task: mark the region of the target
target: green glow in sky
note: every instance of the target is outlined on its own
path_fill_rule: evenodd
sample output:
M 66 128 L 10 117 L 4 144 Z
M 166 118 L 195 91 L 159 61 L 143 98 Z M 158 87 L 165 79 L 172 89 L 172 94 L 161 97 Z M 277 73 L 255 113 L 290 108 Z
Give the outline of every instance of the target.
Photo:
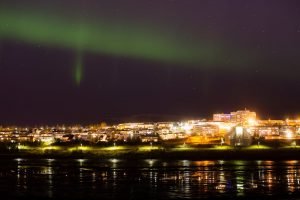
M 82 55 L 77 55 L 75 65 L 74 74 L 74 78 L 77 85 L 81 85 L 80 84 L 82 80 L 83 74 L 82 76 L 83 70 L 83 62 Z
M 81 20 L 69 19 L 52 14 L 41 14 L 34 11 L 25 10 L 15 10 L 0 8 L 0 38 L 19 40 L 32 44 L 36 44 L 70 49 L 77 52 L 83 52 L 110 55 L 170 63 L 180 64 L 184 66 L 189 64 L 196 65 L 203 67 L 209 65 L 216 65 L 224 63 L 228 60 L 228 49 L 226 49 L 219 44 L 211 44 L 206 41 L 189 44 L 174 38 L 175 33 L 163 33 L 158 30 L 151 29 L 146 26 L 142 27 L 130 24 L 114 24 L 102 22 L 92 22 L 88 19 Z M 75 63 L 75 80 L 78 85 L 82 78 L 82 71 L 83 65 L 81 56 L 77 55 Z M 236 57 L 242 57 L 237 55 Z
M 19 39 L 27 42 L 48 45 L 54 45 L 59 47 L 74 48 L 78 48 L 78 39 L 80 42 L 82 50 L 86 51 L 111 55 L 116 55 L 170 62 L 190 63 L 193 62 L 210 61 L 222 59 L 220 53 L 222 53 L 221 47 L 214 46 L 210 46 L 204 42 L 201 44 L 196 44 L 192 47 L 177 40 L 171 37 L 172 34 L 162 34 L 148 28 L 131 26 L 122 24 L 113 25 L 109 23 L 89 23 L 87 18 L 85 23 L 70 20 L 53 15 L 42 14 L 37 14 L 33 11 L 14 11 L 7 9 L 0 9 L 0 38 L 6 38 Z M 216 56 L 211 55 L 214 52 Z
M 196 53 L 192 51 L 186 46 L 161 35 L 149 32 L 141 28 L 122 25 L 111 25 L 107 23 L 96 23 L 98 24 L 88 23 L 83 24 L 80 22 L 75 22 L 71 20 L 61 19 L 57 17 L 48 15 L 38 15 L 33 12 L 20 12 L 0 10 L 0 38 L 6 38 L 19 39 L 31 43 L 35 43 L 47 45 L 52 45 L 67 48 L 77 49 L 79 40 L 82 50 L 84 51 L 114 55 L 170 62 L 192 62 L 197 60 Z

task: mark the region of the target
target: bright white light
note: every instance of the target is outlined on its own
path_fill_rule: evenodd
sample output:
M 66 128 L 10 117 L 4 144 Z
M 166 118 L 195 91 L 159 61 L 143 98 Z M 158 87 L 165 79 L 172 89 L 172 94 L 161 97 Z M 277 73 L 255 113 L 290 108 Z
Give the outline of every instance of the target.
M 84 165 L 82 164 L 87 160 L 85 159 L 77 159 L 77 161 L 78 161 L 80 166 Z
M 287 130 L 285 131 L 286 137 L 287 139 L 291 139 L 293 136 L 293 134 L 291 130 Z
M 116 163 L 120 161 L 117 159 L 111 159 L 109 160 L 113 163 Z
M 151 168 L 153 165 L 156 161 L 155 159 L 147 159 L 146 161 L 149 165 Z
M 191 129 L 193 128 L 192 125 L 188 124 L 189 123 L 185 123 L 182 125 L 182 129 L 187 133 L 190 133 Z
M 249 119 L 248 120 L 248 125 L 253 126 L 257 125 L 257 121 L 255 119 L 251 118 Z
M 19 158 L 14 159 L 18 162 L 20 162 L 24 160 L 20 158 Z
M 237 136 L 241 136 L 243 133 L 243 127 L 236 127 L 236 134 Z
M 218 128 L 226 131 L 230 131 L 234 125 L 233 124 L 225 123 L 221 123 L 217 125 L 220 127 Z

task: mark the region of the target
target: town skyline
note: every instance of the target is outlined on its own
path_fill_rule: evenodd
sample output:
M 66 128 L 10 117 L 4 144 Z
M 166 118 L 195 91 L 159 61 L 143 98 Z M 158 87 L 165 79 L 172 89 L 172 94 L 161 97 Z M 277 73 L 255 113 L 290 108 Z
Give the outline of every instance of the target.
M 0 126 L 7 126 L 46 126 L 65 125 L 69 126 L 74 125 L 92 125 L 104 123 L 111 124 L 111 125 L 119 123 L 142 122 L 170 122 L 175 121 L 198 120 L 204 120 L 209 121 L 213 120 L 215 113 L 224 114 L 229 114 L 234 111 L 228 111 L 218 111 L 218 112 L 199 115 L 190 116 L 186 115 L 187 116 L 177 115 L 171 115 L 149 114 L 140 114 L 122 117 L 117 117 L 103 118 L 99 117 L 99 120 L 93 120 L 87 121 L 89 120 L 77 121 L 54 121 L 50 120 L 49 122 L 46 121 L 41 123 L 39 120 L 27 123 L 25 122 L 9 122 L 1 121 Z M 262 115 L 258 112 L 256 110 L 248 109 L 246 107 L 242 109 L 236 109 L 239 110 L 250 110 L 256 113 L 257 119 L 266 120 L 270 119 L 277 120 L 296 119 L 300 119 L 300 114 L 296 114 L 299 112 L 295 112 L 291 115 L 286 114 L 282 115 L 279 115 L 279 117 L 273 117 L 269 114 Z

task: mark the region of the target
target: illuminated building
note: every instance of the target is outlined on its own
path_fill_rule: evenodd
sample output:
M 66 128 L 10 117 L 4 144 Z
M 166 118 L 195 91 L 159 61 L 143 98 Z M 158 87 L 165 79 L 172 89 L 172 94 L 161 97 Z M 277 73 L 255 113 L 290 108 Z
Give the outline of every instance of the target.
M 205 125 L 195 125 L 193 128 L 193 132 L 192 130 L 193 135 L 197 135 L 204 136 L 213 137 L 219 134 L 219 127 L 215 125 L 207 124 Z
M 193 144 L 219 144 L 223 144 L 225 139 L 226 143 L 230 145 L 238 145 L 245 146 L 252 140 L 262 142 L 282 141 L 291 142 L 295 142 L 300 140 L 300 119 L 272 120 L 274 119 L 262 120 L 256 120 L 256 113 L 248 110 L 238 110 L 229 114 L 219 113 L 213 115 L 213 120 L 191 120 L 167 122 L 124 123 L 101 126 L 95 125 L 86 127 L 79 125 L 65 127 L 61 126 L 50 127 L 48 126 L 25 128 L 13 126 L 9 127 L 0 127 L 0 142 L 22 143 L 29 142 L 41 142 L 45 143 L 62 142 L 82 141 L 95 143 L 102 142 L 149 142 L 168 141 L 172 142 L 177 141 Z
M 262 126 L 277 126 L 284 125 L 286 124 L 284 120 L 273 120 L 269 119 L 267 120 L 258 120 L 258 124 Z
M 256 112 L 254 112 L 244 109 L 246 110 L 239 110 L 235 112 L 231 112 L 230 114 L 218 113 L 213 115 L 213 121 L 226 122 L 238 123 L 243 124 L 250 122 L 255 122 L 256 120 Z
M 272 137 L 280 136 L 279 135 L 279 127 L 277 126 L 270 126 L 264 125 L 266 126 L 257 126 L 253 128 L 251 128 L 252 135 L 254 135 L 261 138 Z
M 230 114 L 231 116 L 231 120 L 229 121 L 237 123 L 242 123 L 242 124 L 247 122 L 251 120 L 256 120 L 256 112 L 252 112 L 248 110 L 244 109 L 246 110 L 240 110 L 235 112 L 231 112 Z
M 213 121 L 222 122 L 230 122 L 231 118 L 231 115 L 229 114 L 219 113 L 221 114 L 213 114 Z

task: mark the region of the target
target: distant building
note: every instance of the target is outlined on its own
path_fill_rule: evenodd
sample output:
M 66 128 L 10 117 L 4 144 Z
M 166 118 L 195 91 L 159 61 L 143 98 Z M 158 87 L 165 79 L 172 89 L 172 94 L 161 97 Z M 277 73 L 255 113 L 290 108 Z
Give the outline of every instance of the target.
M 264 125 L 266 126 L 257 126 L 252 129 L 253 133 L 252 135 L 254 135 L 258 137 L 264 138 L 269 137 L 275 137 L 280 135 L 279 132 L 280 129 L 279 126 L 270 126 Z
M 238 110 L 240 111 L 232 112 L 230 113 L 231 117 L 231 122 L 240 123 L 244 123 L 249 121 L 250 120 L 256 120 L 256 112 L 252 112 L 248 110 Z
M 207 124 L 205 125 L 195 125 L 192 130 L 193 135 L 198 135 L 202 136 L 213 137 L 219 134 L 219 127 L 215 125 Z
M 249 120 L 255 121 L 256 119 L 256 112 L 254 112 L 244 109 L 246 110 L 239 110 L 235 112 L 231 112 L 230 114 L 218 113 L 213 115 L 213 121 L 226 122 L 239 123 L 243 124 L 249 122 Z
M 213 114 L 213 121 L 222 122 L 230 122 L 231 118 L 231 115 L 230 114 L 226 114 L 220 113 L 222 114 Z
M 262 126 L 277 126 L 284 125 L 287 123 L 283 120 L 273 120 L 269 119 L 267 120 L 258 120 L 258 124 Z

